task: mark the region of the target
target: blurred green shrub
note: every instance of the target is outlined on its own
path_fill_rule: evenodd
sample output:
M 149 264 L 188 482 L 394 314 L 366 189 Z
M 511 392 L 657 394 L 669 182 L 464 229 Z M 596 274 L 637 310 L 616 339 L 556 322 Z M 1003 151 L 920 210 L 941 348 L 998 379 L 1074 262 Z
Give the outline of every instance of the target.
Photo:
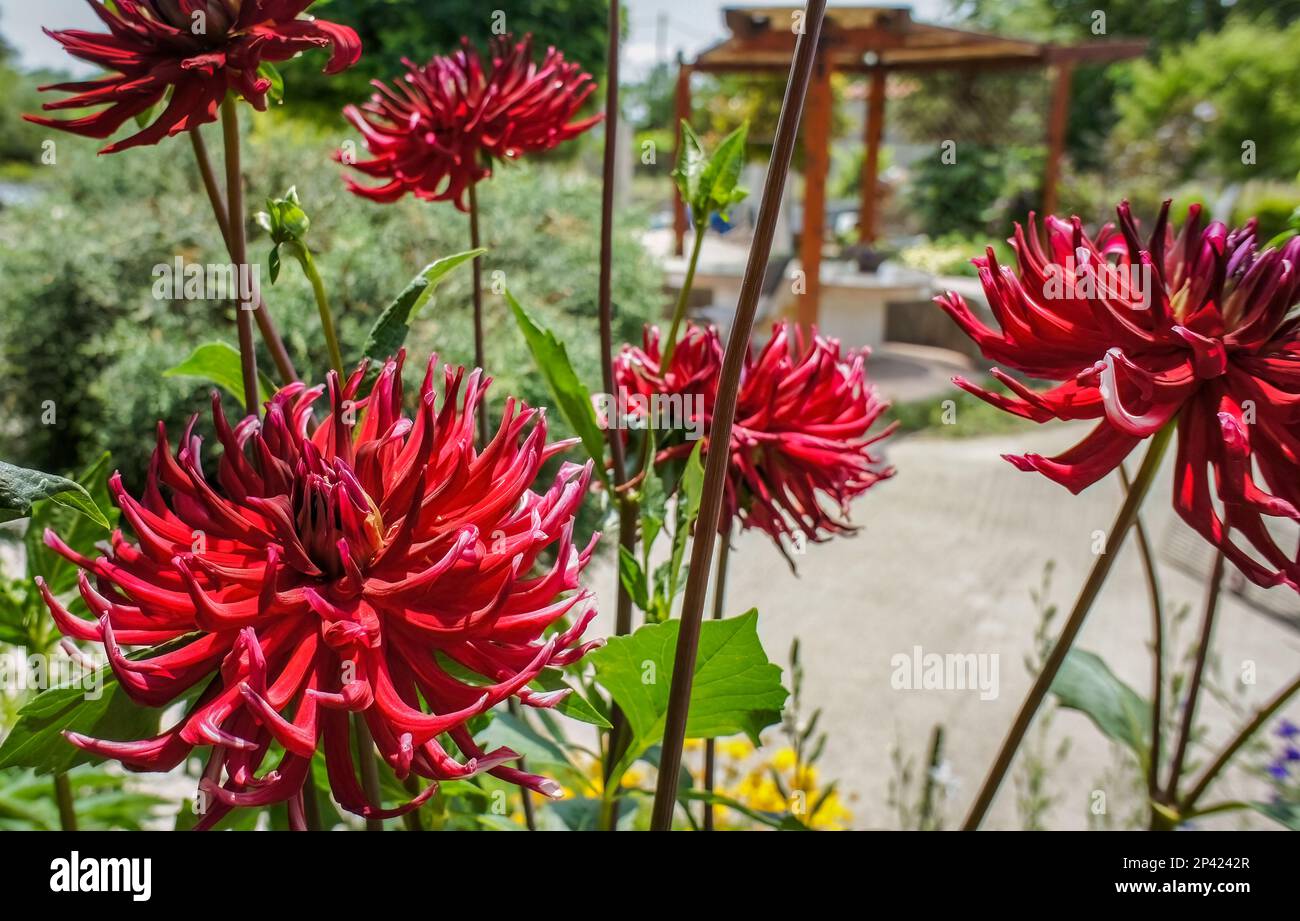
M 1223 179 L 1293 178 L 1300 170 L 1300 56 L 1300 21 L 1283 28 L 1270 23 L 1236 20 L 1217 33 L 1207 33 L 1186 44 L 1170 47 L 1155 62 L 1141 61 L 1132 64 L 1132 81 L 1115 103 L 1121 116 L 1109 144 L 1124 175 L 1149 174 L 1170 183 L 1208 174 Z
M 207 385 L 160 375 L 206 340 L 234 341 L 233 311 L 228 303 L 155 300 L 153 267 L 181 256 L 189 262 L 227 262 L 185 138 L 127 154 L 96 158 L 94 142 L 59 136 L 57 165 L 39 168 L 38 200 L 0 213 L 0 455 L 14 463 L 55 471 L 74 469 L 109 448 L 128 482 L 140 482 L 159 418 L 175 433 L 192 412 L 207 417 Z M 600 386 L 596 313 L 599 210 L 599 182 L 558 165 L 503 167 L 481 190 L 487 315 L 487 363 L 496 381 L 491 395 L 516 394 L 536 406 L 546 403 L 546 392 L 502 299 L 490 287 L 504 285 L 567 342 L 574 363 L 588 386 Z M 449 205 L 407 200 L 383 207 L 348 194 L 329 153 L 338 140 L 308 122 L 259 117 L 244 150 L 250 214 L 295 183 L 312 224 L 320 268 L 330 289 L 346 357 L 356 356 L 371 324 L 391 299 L 432 259 L 468 249 L 468 218 Z M 473 360 L 469 273 L 467 269 L 450 277 L 418 318 L 408 343 L 407 383 L 417 388 L 430 350 L 454 364 Z M 661 274 L 634 237 L 640 215 L 621 212 L 614 273 L 615 339 L 639 340 L 641 323 L 660 308 Z M 328 363 L 309 286 L 297 273 L 285 273 L 274 288 L 263 270 L 263 290 L 301 374 L 319 379 Z M 250 222 L 250 259 L 265 262 L 270 240 Z M 556 436 L 568 435 L 558 414 L 549 415 Z M 216 132 L 207 137 L 215 158 L 220 154 Z M 262 370 L 274 369 L 262 350 Z

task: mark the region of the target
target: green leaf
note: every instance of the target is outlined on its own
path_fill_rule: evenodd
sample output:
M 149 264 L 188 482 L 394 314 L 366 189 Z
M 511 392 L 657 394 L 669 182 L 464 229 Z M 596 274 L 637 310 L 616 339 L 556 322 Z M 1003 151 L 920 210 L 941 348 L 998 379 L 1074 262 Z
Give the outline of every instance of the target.
M 404 344 L 415 316 L 432 295 L 440 281 L 455 268 L 487 252 L 480 248 L 439 259 L 424 268 L 383 312 L 370 331 L 363 348 L 363 355 L 380 362 L 384 361 L 398 352 Z
M 622 586 L 639 609 L 647 611 L 650 607 L 650 601 L 646 574 L 633 552 L 620 545 L 619 550 L 619 575 Z
M 84 515 L 105 529 L 109 527 L 109 521 L 85 489 L 73 480 L 39 471 L 13 466 L 0 460 L 0 523 L 27 517 L 31 512 L 33 503 L 45 499 Z
M 109 453 L 105 452 L 76 478 L 76 482 L 84 488 L 97 508 L 108 511 L 106 525 L 50 501 L 35 503 L 25 539 L 28 578 L 42 577 L 56 596 L 71 590 L 77 583 L 77 568 L 61 555 L 56 553 L 44 544 L 43 533 L 48 528 L 52 528 L 69 547 L 83 555 L 94 556 L 94 544 L 108 536 L 118 517 L 118 511 L 112 504 L 108 488 L 111 460 Z
M 509 291 L 505 295 L 537 366 L 541 372 L 560 411 L 573 429 L 579 436 L 588 455 L 594 462 L 595 471 L 608 490 L 612 488 L 605 466 L 605 442 L 599 426 L 589 391 L 579 379 L 568 357 L 566 348 L 551 331 L 540 326 L 531 318 Z
M 706 158 L 701 141 L 686 120 L 680 121 L 681 138 L 677 158 L 672 176 L 676 183 L 683 201 L 692 205 L 696 200 L 700 182 L 700 176 L 706 165 Z
M 31 767 L 41 774 L 64 771 L 81 764 L 102 760 L 70 744 L 61 734 L 65 731 L 74 731 L 88 736 L 113 740 L 132 740 L 156 735 L 162 710 L 144 707 L 130 700 L 123 691 L 109 667 L 105 666 L 72 684 L 54 687 L 40 693 L 22 708 L 12 729 L 0 746 L 0 768 Z M 155 648 L 132 653 L 128 658 L 137 659 L 180 648 L 193 640 L 194 634 L 190 634 Z
M 544 736 L 509 712 L 499 712 L 491 724 L 479 734 L 477 740 L 481 746 L 490 751 L 498 747 L 506 747 L 524 757 L 529 771 L 547 776 L 572 789 L 591 791 L 592 783 L 574 763 L 560 744 Z
M 748 125 L 747 121 L 726 137 L 710 157 L 700 176 L 696 205 L 704 214 L 696 216 L 697 223 L 707 221 L 711 211 L 719 211 L 725 219 L 726 212 L 730 205 L 742 200 L 748 192 L 736 186 L 745 161 L 745 148 Z
M 282 265 L 280 252 L 280 248 L 277 244 L 270 252 L 268 258 L 268 265 L 271 283 L 274 285 L 278 280 Z
M 164 377 L 197 378 L 219 386 L 242 404 L 244 398 L 242 366 L 239 351 L 225 342 L 210 342 L 197 347 L 185 361 L 163 372 Z M 262 400 L 269 400 L 275 389 L 273 383 L 263 375 L 259 375 L 259 392 Z
M 716 211 L 726 218 L 730 206 L 744 199 L 749 193 L 737 185 L 744 164 L 748 122 L 743 124 L 728 135 L 710 155 L 705 151 L 699 138 L 686 122 L 681 122 L 682 140 L 673 174 L 683 200 L 690 206 L 692 219 L 698 230 L 706 226 L 711 214 Z
M 1300 803 L 1279 802 L 1275 803 L 1261 802 L 1251 802 L 1248 807 L 1292 831 L 1300 831 Z
M 703 622 L 694 677 L 686 735 L 690 738 L 716 738 L 745 732 L 757 745 L 762 730 L 778 721 L 788 693 L 780 683 L 781 669 L 769 661 L 757 635 L 757 611 L 753 610 L 737 618 Z M 615 772 L 620 778 L 629 765 L 663 737 L 680 622 L 672 620 L 643 627 L 630 636 L 616 637 L 588 656 L 595 664 L 597 679 L 625 712 L 634 738 Z
M 680 480 L 675 515 L 675 528 L 672 539 L 672 550 L 661 581 L 663 585 L 661 595 L 655 599 L 657 620 L 666 620 L 671 614 L 674 599 L 682 587 L 681 573 L 685 559 L 688 540 L 694 529 L 702 500 L 705 473 L 702 458 L 703 441 L 698 441 L 690 454 Z
M 581 692 L 565 681 L 562 671 L 548 668 L 543 670 L 536 680 L 530 683 L 530 687 L 547 691 L 570 690 L 570 694 L 553 709 L 569 718 L 603 728 L 610 728 L 611 724 L 587 699 Z
M 1106 736 L 1125 745 L 1145 760 L 1148 754 L 1151 731 L 1150 704 L 1113 674 L 1103 660 L 1093 653 L 1075 649 L 1068 654 L 1051 687 L 1061 706 L 1082 712 L 1090 718 Z

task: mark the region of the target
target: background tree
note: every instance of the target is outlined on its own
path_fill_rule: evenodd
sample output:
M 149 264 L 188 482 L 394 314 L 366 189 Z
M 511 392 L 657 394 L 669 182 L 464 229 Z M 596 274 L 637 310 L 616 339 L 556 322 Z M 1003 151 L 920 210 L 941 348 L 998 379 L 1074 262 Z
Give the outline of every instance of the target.
M 365 52 L 359 64 L 342 74 L 325 77 L 317 64 L 307 59 L 284 64 L 286 74 L 293 71 L 289 84 L 296 110 L 305 102 L 335 111 L 369 97 L 371 79 L 390 79 L 403 72 L 402 57 L 422 63 L 436 54 L 454 51 L 463 34 L 481 49 L 492 36 L 503 29 L 520 37 L 531 32 L 538 46 L 555 45 L 599 80 L 603 79 L 606 50 L 605 31 L 609 0 L 496 0 L 491 4 L 474 0 L 324 0 L 313 7 L 313 14 L 350 26 L 358 32 Z

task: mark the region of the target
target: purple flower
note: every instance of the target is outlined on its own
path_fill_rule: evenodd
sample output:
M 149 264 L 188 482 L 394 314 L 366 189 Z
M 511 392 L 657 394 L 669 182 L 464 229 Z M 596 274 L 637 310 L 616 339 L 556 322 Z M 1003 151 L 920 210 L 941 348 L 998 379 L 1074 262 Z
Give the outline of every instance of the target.
M 1276 736 L 1286 739 L 1293 739 L 1300 735 L 1300 727 L 1288 720 L 1283 718 L 1275 731 Z

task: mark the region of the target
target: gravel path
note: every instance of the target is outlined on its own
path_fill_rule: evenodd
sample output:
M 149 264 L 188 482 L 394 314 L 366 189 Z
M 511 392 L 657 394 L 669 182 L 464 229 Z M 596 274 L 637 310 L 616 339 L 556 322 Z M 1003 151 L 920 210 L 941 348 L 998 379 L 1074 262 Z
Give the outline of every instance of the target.
M 759 607 L 763 641 L 770 657 L 783 663 L 793 636 L 802 639 L 807 705 L 824 707 L 822 726 L 830 735 L 823 771 L 857 799 L 852 803 L 857 827 L 895 827 L 898 821 L 886 805 L 895 745 L 923 763 L 932 726 L 946 726 L 946 753 L 955 782 L 947 810 L 950 825 L 959 822 L 1031 681 L 1024 664 L 1039 617 L 1029 592 L 1040 584 L 1046 563 L 1056 561 L 1050 599 L 1065 609 L 1058 617 L 1058 628 L 1093 562 L 1093 531 L 1107 529 L 1120 502 L 1119 483 L 1108 478 L 1076 497 L 1042 477 L 1018 472 L 999 457 L 1005 451 L 1055 453 L 1075 441 L 1087 428 L 1057 425 L 996 438 L 944 439 L 924 436 L 895 440 L 888 454 L 900 473 L 859 501 L 853 518 L 864 530 L 854 538 L 809 547 L 796 578 L 762 535 L 744 534 L 732 555 L 728 615 Z M 1224 687 L 1253 707 L 1300 671 L 1300 632 L 1228 592 L 1221 605 L 1216 638 Z M 1077 644 L 1102 655 L 1114 672 L 1145 696 L 1149 693 L 1149 607 L 1141 569 L 1130 538 Z M 1051 773 L 1050 789 L 1061 798 L 1047 816 L 1049 828 L 1086 828 L 1094 790 L 1106 793 L 1108 813 L 1117 820 L 1140 803 L 1126 784 L 1113 779 L 1116 754 L 1085 716 L 1061 711 L 1052 722 L 1051 747 L 1067 735 L 1073 741 L 1067 760 Z M 893 689 L 891 658 L 918 646 L 928 653 L 991 653 L 998 657 L 999 694 L 984 701 L 978 691 Z M 1190 604 L 1192 614 L 1181 629 L 1180 653 L 1194 643 L 1210 556 L 1196 541 L 1188 541 L 1205 571 L 1199 578 L 1160 560 L 1167 610 Z M 1146 522 L 1162 554 L 1190 534 L 1171 510 L 1169 464 L 1147 503 Z M 1015 792 L 1009 778 L 987 820 L 987 827 L 1018 827 Z M 596 629 L 609 630 L 614 575 L 604 566 L 590 576 L 600 595 L 602 615 Z M 1222 739 L 1237 721 L 1212 700 L 1201 707 L 1212 739 Z M 1217 800 L 1252 792 L 1251 782 L 1237 777 L 1210 796 Z M 1269 598 L 1282 608 L 1300 608 L 1293 597 Z M 1244 686 L 1239 676 L 1252 667 L 1257 684 Z

